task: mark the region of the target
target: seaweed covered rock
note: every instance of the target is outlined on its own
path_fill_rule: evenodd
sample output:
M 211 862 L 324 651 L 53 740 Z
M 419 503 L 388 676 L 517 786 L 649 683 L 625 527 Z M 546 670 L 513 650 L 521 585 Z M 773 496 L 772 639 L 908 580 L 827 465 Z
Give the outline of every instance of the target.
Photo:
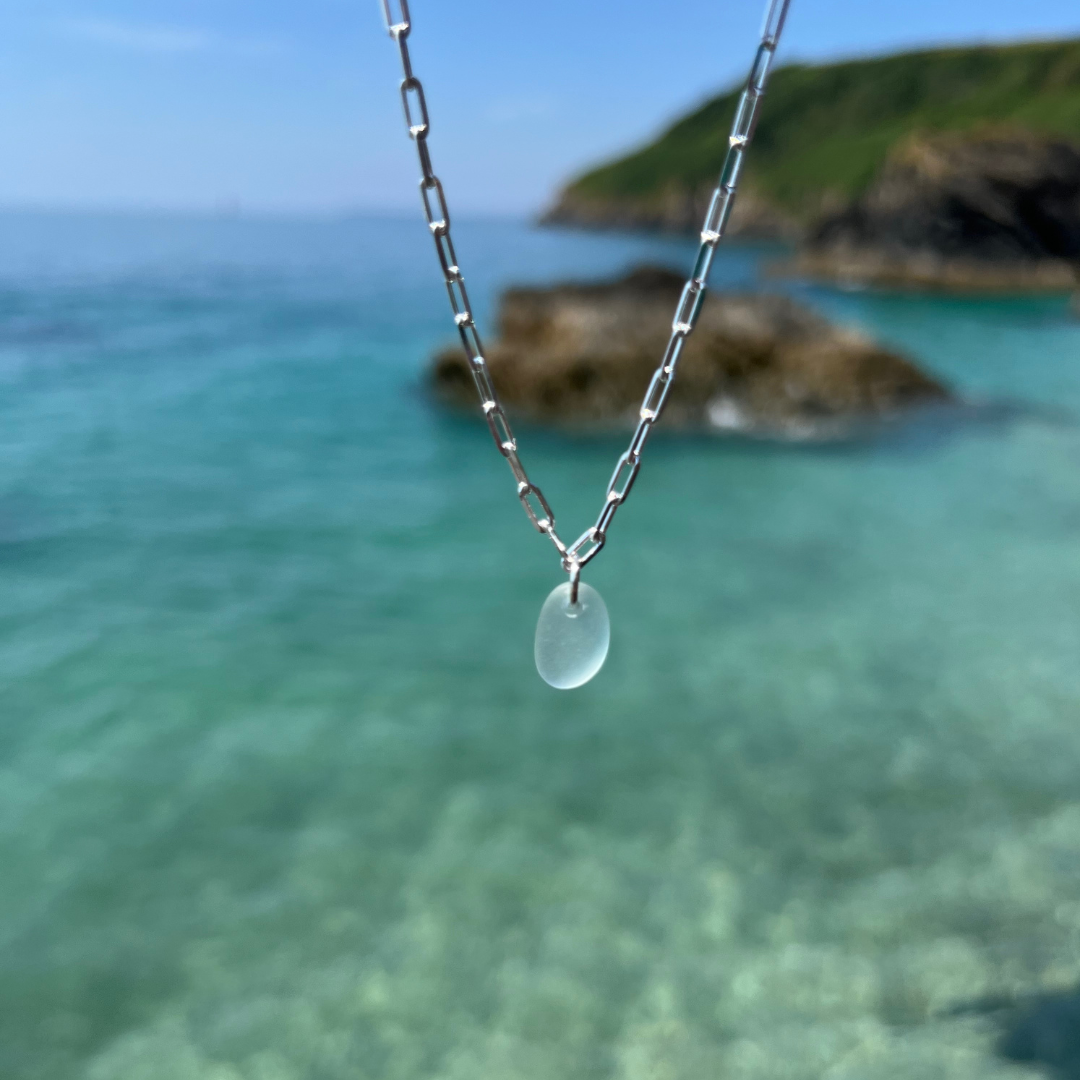
M 1080 145 L 1023 131 L 985 131 L 977 133 L 913 137 L 895 149 L 869 189 L 845 209 L 818 222 L 797 262 L 797 270 L 815 277 L 872 284 L 921 286 L 963 290 L 1070 289 L 1080 281 Z
M 853 422 L 890 415 L 911 406 L 949 400 L 947 390 L 907 360 L 852 331 L 838 328 L 788 297 L 765 294 L 710 295 L 706 298 L 695 333 L 687 340 L 664 417 L 664 425 L 755 432 L 795 437 L 818 437 L 841 433 Z M 543 422 L 606 427 L 633 423 L 649 380 L 665 348 L 682 279 L 669 271 L 645 266 L 614 282 L 511 289 L 504 294 L 499 313 L 499 339 L 487 346 L 491 376 L 504 405 L 515 414 Z M 459 349 L 437 355 L 430 375 L 436 392 L 445 400 L 475 407 L 476 393 L 466 358 Z

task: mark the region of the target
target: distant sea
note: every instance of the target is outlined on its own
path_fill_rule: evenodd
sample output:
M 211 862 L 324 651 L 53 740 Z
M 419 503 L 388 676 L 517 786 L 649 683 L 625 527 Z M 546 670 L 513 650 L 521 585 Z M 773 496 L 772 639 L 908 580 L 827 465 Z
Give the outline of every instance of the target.
M 312 222 L 9 214 L 0 216 L 0 1077 L 21 1080 L 995 1080 L 1025 1075 L 996 1054 L 1003 1002 L 1071 989 L 1080 981 L 1080 329 L 1063 298 L 968 300 L 847 293 L 767 282 L 907 353 L 979 406 L 967 419 L 899 426 L 854 443 L 811 446 L 671 435 L 657 438 L 605 552 L 586 571 L 612 613 L 611 657 L 595 681 L 572 694 L 549 689 L 534 673 L 531 639 L 541 602 L 563 576 L 547 543 L 530 529 L 482 421 L 445 412 L 424 393 L 424 364 L 453 333 L 429 242 L 419 217 Z M 485 326 L 505 284 L 607 275 L 648 259 L 685 268 L 691 253 L 682 241 L 537 231 L 521 223 L 477 220 L 457 224 L 458 249 Z M 571 537 L 592 520 L 622 440 L 522 428 L 523 455 Z M 765 252 L 733 247 L 717 261 L 715 285 L 754 286 Z

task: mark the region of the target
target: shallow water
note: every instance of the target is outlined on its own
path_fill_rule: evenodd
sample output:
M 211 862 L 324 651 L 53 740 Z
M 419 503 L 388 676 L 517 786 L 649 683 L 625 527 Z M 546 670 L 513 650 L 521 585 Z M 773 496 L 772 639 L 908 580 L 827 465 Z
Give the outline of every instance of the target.
M 279 222 L 0 216 L 0 867 L 0 1075 L 17 1080 L 414 1080 L 585 1080 L 1001 1078 L 1023 1074 L 994 1056 L 996 1029 L 970 1002 L 1073 986 L 1080 977 L 1080 339 L 1063 300 L 954 301 L 795 289 L 807 301 L 904 349 L 974 400 L 1005 405 L 966 425 L 917 425 L 851 446 L 805 447 L 658 436 L 605 552 L 587 571 L 612 614 L 612 653 L 596 680 L 571 694 L 549 689 L 532 668 L 535 616 L 560 573 L 548 545 L 530 529 L 483 422 L 442 414 L 422 394 L 420 374 L 429 352 L 452 335 L 428 240 L 417 221 Z M 514 223 L 462 222 L 458 249 L 485 318 L 503 284 L 608 273 L 645 258 L 687 261 L 680 242 L 536 232 Z M 621 442 L 522 430 L 523 455 L 571 536 L 592 520 Z M 751 283 L 760 253 L 734 250 L 717 262 L 716 284 Z

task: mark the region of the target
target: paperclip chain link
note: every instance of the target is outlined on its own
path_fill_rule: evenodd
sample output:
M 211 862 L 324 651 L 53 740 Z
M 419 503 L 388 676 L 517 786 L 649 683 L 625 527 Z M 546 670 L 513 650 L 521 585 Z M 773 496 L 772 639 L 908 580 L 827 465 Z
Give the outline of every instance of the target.
M 416 146 L 421 168 L 420 192 L 426 218 L 435 243 L 454 319 L 481 401 L 482 411 L 498 449 L 510 466 L 522 505 L 533 526 L 552 541 L 572 579 L 604 547 L 614 515 L 628 497 L 641 466 L 642 451 L 654 425 L 659 421 L 673 386 L 683 345 L 695 328 L 703 303 L 712 262 L 729 220 L 747 148 L 753 136 L 790 0 L 768 0 L 759 45 L 734 117 L 722 171 L 705 216 L 698 255 L 678 301 L 665 353 L 649 384 L 639 412 L 639 421 L 626 452 L 620 457 L 606 491 L 604 503 L 596 522 L 567 547 L 556 532 L 554 515 L 540 488 L 531 482 L 519 457 L 517 442 L 492 383 L 465 284 L 452 243 L 450 215 L 442 183 L 434 172 L 427 142 L 431 125 L 422 83 L 413 72 L 407 39 L 413 27 L 407 0 L 396 0 L 399 18 L 393 18 L 394 0 L 380 0 L 386 25 L 399 50 L 403 72 L 400 90 L 408 131 Z

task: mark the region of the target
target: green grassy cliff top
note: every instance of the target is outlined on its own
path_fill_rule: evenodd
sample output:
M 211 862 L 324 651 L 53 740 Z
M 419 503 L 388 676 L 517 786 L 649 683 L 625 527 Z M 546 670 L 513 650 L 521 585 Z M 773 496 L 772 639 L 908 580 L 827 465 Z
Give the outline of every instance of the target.
M 818 207 L 823 197 L 848 198 L 866 186 L 894 142 L 912 131 L 961 130 L 988 124 L 1009 124 L 1080 139 L 1080 39 L 996 47 L 949 48 L 818 66 L 792 64 L 774 72 L 748 163 L 748 183 L 762 195 L 797 213 Z M 646 199 L 671 185 L 694 188 L 715 182 L 725 153 L 730 122 L 739 93 L 737 89 L 712 100 L 679 121 L 654 142 L 621 159 L 586 173 L 570 185 L 568 192 L 589 199 Z

